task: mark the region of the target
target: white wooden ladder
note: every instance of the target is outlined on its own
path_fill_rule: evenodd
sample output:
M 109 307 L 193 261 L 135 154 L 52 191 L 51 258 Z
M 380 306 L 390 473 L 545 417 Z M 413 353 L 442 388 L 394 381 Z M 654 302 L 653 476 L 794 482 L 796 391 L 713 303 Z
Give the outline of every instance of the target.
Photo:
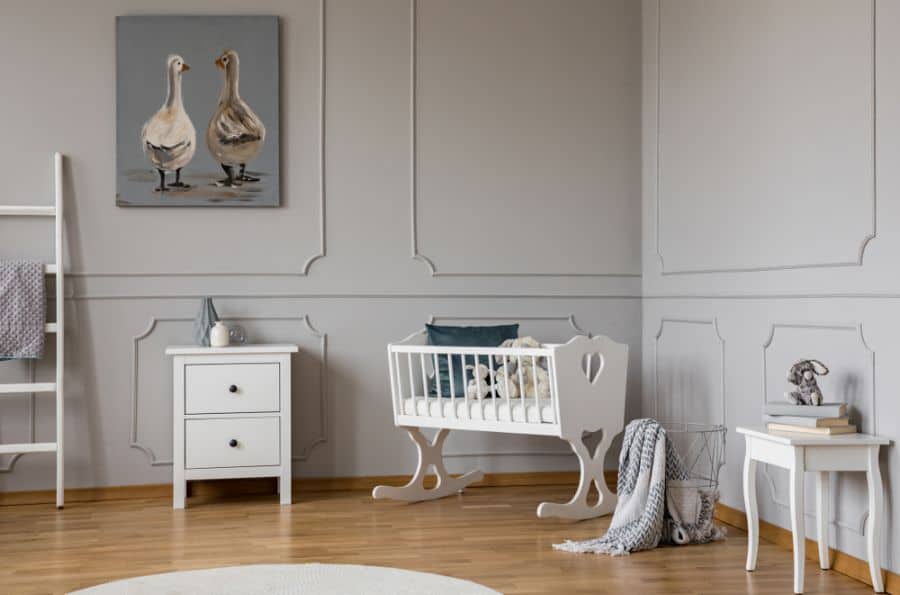
M 63 223 L 62 155 L 57 152 L 54 156 L 55 194 L 55 206 L 0 206 L 0 216 L 24 216 L 53 217 L 55 221 L 55 263 L 45 265 L 45 274 L 55 276 L 55 322 L 45 324 L 45 332 L 56 335 L 56 361 L 55 382 L 39 382 L 0 384 L 0 396 L 28 393 L 45 393 L 56 392 L 56 440 L 52 442 L 33 442 L 13 444 L 0 444 L 0 454 L 20 454 L 40 452 L 56 452 L 56 506 L 61 509 L 64 504 L 64 421 L 63 380 L 64 358 L 64 292 Z

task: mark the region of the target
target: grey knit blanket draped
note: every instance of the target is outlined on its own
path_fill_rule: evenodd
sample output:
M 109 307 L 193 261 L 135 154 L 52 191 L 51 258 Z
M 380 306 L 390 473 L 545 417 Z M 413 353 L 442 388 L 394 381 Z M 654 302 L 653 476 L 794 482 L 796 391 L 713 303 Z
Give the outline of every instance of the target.
M 655 548 L 661 543 L 702 543 L 723 538 L 724 532 L 712 523 L 713 510 L 718 494 L 713 490 L 690 487 L 688 472 L 681 458 L 667 437 L 665 429 L 654 419 L 637 419 L 628 424 L 620 453 L 617 489 L 618 502 L 609 529 L 602 537 L 584 541 L 568 541 L 552 546 L 560 551 L 602 553 L 613 555 L 625 555 L 631 552 Z M 667 481 L 673 492 L 667 498 Z
M 46 299 L 44 268 L 40 262 L 18 261 L 0 261 L 0 361 L 11 359 L 36 359 L 42 357 L 45 343 Z

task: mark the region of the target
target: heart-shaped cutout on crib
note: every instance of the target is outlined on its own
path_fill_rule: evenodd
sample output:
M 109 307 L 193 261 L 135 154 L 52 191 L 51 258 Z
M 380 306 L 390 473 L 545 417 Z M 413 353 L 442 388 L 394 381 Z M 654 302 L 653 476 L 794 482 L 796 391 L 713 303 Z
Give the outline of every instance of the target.
M 593 384 L 599 378 L 603 371 L 605 364 L 605 360 L 601 353 L 595 352 L 583 354 L 582 363 L 582 369 L 589 382 Z

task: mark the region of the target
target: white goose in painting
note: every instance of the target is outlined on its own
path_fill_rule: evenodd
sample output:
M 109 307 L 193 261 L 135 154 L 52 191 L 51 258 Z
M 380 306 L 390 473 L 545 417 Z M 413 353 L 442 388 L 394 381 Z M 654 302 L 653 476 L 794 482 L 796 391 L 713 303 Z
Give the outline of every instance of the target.
M 225 77 L 217 108 L 210 121 L 207 132 L 207 144 L 210 152 L 225 172 L 226 178 L 216 183 L 221 186 L 233 187 L 244 182 L 257 182 L 259 178 L 250 176 L 245 173 L 247 163 L 254 159 L 261 149 L 265 139 L 265 127 L 259 118 L 239 95 L 239 56 L 235 50 L 226 50 L 215 62 L 216 66 L 224 71 Z M 240 168 L 236 176 L 234 168 Z
M 182 74 L 190 69 L 181 56 L 175 54 L 168 56 L 166 64 L 167 72 L 167 94 L 164 105 L 144 124 L 141 134 L 142 149 L 159 174 L 160 184 L 156 191 L 165 192 L 171 188 L 189 188 L 181 180 L 181 171 L 193 158 L 196 148 L 196 131 L 184 108 L 182 100 Z M 175 172 L 175 181 L 167 187 L 165 176 L 167 172 Z

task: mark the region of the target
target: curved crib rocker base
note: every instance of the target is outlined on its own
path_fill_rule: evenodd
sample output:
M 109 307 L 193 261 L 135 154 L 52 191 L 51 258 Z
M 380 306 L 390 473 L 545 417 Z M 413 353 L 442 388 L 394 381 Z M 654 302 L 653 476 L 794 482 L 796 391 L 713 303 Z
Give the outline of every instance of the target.
M 567 440 L 578 459 L 580 468 L 579 482 L 574 496 L 567 502 L 562 504 L 558 503 L 546 502 L 540 504 L 537 509 L 537 517 L 542 518 L 559 518 L 571 520 L 584 520 L 606 515 L 613 512 L 617 503 L 617 496 L 610 491 L 605 481 L 603 464 L 612 438 L 604 433 L 601 440 L 591 453 L 582 440 Z M 595 486 L 599 497 L 596 503 L 590 505 L 588 501 L 591 484 Z
M 483 479 L 484 475 L 479 469 L 454 477 L 448 473 L 443 462 L 443 446 L 450 429 L 439 429 L 430 442 L 418 427 L 404 427 L 418 451 L 418 461 L 416 469 L 410 481 L 404 486 L 377 485 L 372 492 L 373 499 L 390 499 L 409 502 L 419 502 L 437 499 L 463 492 L 466 487 Z M 585 520 L 609 514 L 615 509 L 617 498 L 605 484 L 603 463 L 612 438 L 605 434 L 591 453 L 581 440 L 567 440 L 579 461 L 580 473 L 578 486 L 572 499 L 565 503 L 545 502 L 539 504 L 536 511 L 539 518 L 558 518 L 572 520 Z M 426 488 L 423 483 L 431 467 L 438 480 L 433 488 Z M 592 483 L 596 488 L 600 497 L 596 503 L 590 505 L 587 500 Z
M 437 499 L 461 492 L 469 485 L 482 480 L 484 475 L 482 471 L 472 471 L 457 477 L 450 476 L 444 465 L 442 452 L 444 442 L 449 433 L 450 429 L 440 429 L 430 442 L 419 428 L 407 427 L 406 430 L 416 446 L 418 454 L 418 463 L 414 475 L 406 485 L 400 487 L 380 485 L 373 489 L 372 496 L 376 499 L 392 499 L 413 502 Z M 425 488 L 424 482 L 430 467 L 434 467 L 437 483 L 433 488 Z

